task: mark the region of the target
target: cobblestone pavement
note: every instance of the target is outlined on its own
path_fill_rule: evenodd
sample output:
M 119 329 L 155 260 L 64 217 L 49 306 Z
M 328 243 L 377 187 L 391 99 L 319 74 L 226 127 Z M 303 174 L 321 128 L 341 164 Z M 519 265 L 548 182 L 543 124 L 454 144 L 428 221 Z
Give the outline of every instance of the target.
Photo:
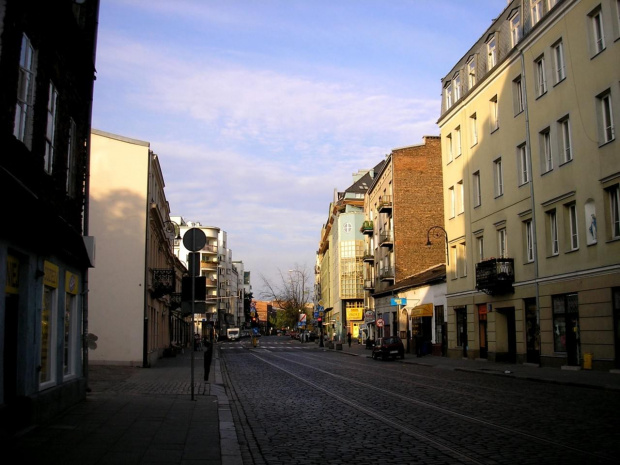
M 474 463 L 504 464 L 541 463 L 616 463 L 620 456 L 619 426 L 620 396 L 616 390 L 598 390 L 561 384 L 537 383 L 524 379 L 482 375 L 478 373 L 449 370 L 430 370 L 425 366 L 397 361 L 374 361 L 358 351 L 357 357 L 348 357 L 337 351 L 310 350 L 313 346 L 277 338 L 263 338 L 257 349 L 242 343 L 220 344 L 224 381 L 228 390 L 244 464 L 272 464 L 427 463 L 431 464 Z

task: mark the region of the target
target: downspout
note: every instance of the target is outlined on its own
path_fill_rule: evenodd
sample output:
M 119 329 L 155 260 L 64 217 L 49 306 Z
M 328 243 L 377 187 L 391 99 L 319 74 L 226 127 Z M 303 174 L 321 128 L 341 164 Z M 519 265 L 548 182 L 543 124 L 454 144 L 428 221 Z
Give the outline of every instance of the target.
M 94 91 L 94 82 L 96 79 L 96 54 L 98 30 L 99 4 L 97 0 L 94 4 L 93 46 L 92 55 L 93 77 L 90 99 L 88 105 L 87 125 L 88 131 L 85 143 L 85 149 L 86 161 L 85 166 L 84 193 L 83 237 L 88 237 L 89 233 L 89 213 L 90 179 L 90 161 L 92 118 L 92 114 Z M 88 317 L 89 314 L 88 309 L 88 266 L 82 273 L 82 369 L 86 387 L 86 391 L 90 393 L 89 380 L 89 359 L 88 336 L 89 332 Z
M 149 197 L 151 189 L 151 174 L 153 153 L 149 147 L 147 163 L 146 203 L 145 228 L 144 265 L 144 279 L 143 283 L 144 313 L 143 317 L 144 321 L 143 334 L 143 368 L 147 368 L 150 367 L 148 356 L 149 313 L 148 298 L 149 257 L 150 229 L 150 199 Z
M 538 340 L 538 364 L 540 367 L 540 310 L 539 279 L 539 260 L 537 244 L 536 209 L 534 184 L 533 167 L 531 153 L 531 143 L 529 117 L 529 110 L 526 84 L 525 65 L 525 59 L 523 49 L 520 49 L 521 69 L 521 75 L 523 102 L 525 115 L 525 120 L 527 156 L 527 162 L 529 163 L 530 179 L 530 191 L 532 214 L 533 253 L 534 257 L 535 281 L 536 322 L 537 324 L 537 331 L 535 336 Z

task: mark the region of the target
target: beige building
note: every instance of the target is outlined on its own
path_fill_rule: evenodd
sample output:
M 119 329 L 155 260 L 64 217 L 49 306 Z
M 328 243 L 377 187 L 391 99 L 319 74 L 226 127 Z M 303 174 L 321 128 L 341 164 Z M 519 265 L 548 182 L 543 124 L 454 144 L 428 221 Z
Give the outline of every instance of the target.
M 180 291 L 179 277 L 187 270 L 172 253 L 173 229 L 169 228 L 169 207 L 164 192 L 164 182 L 158 158 L 150 148 L 150 143 L 92 129 L 91 141 L 90 231 L 97 239 L 97 267 L 89 274 L 89 331 L 98 337 L 96 350 L 90 350 L 89 361 L 93 364 L 117 364 L 148 367 L 155 363 L 173 343 L 187 344 L 189 327 L 180 316 L 178 304 L 172 297 Z
M 492 24 L 444 78 L 440 125 L 442 145 L 445 228 L 449 239 L 448 298 L 448 352 L 450 356 L 537 363 L 546 366 L 591 366 L 603 369 L 618 367 L 620 299 L 620 229 L 619 216 L 620 148 L 616 139 L 615 121 L 620 117 L 620 2 L 613 0 L 514 0 L 509 3 Z

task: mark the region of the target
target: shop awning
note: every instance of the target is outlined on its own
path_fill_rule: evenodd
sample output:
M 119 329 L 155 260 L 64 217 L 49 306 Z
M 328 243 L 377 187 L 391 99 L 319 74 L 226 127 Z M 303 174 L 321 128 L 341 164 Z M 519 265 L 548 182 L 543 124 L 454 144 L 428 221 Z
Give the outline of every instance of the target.
M 433 317 L 433 306 L 432 302 L 427 304 L 423 304 L 413 307 L 406 308 L 406 309 L 411 318 L 426 317 Z

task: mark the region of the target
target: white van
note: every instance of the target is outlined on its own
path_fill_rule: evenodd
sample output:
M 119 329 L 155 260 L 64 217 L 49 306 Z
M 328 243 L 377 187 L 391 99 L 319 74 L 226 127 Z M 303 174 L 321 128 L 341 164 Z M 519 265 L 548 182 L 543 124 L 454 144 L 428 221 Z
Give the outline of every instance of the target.
M 231 341 L 239 339 L 240 335 L 240 332 L 239 328 L 228 328 L 227 331 L 227 336 L 228 340 L 232 340 Z

